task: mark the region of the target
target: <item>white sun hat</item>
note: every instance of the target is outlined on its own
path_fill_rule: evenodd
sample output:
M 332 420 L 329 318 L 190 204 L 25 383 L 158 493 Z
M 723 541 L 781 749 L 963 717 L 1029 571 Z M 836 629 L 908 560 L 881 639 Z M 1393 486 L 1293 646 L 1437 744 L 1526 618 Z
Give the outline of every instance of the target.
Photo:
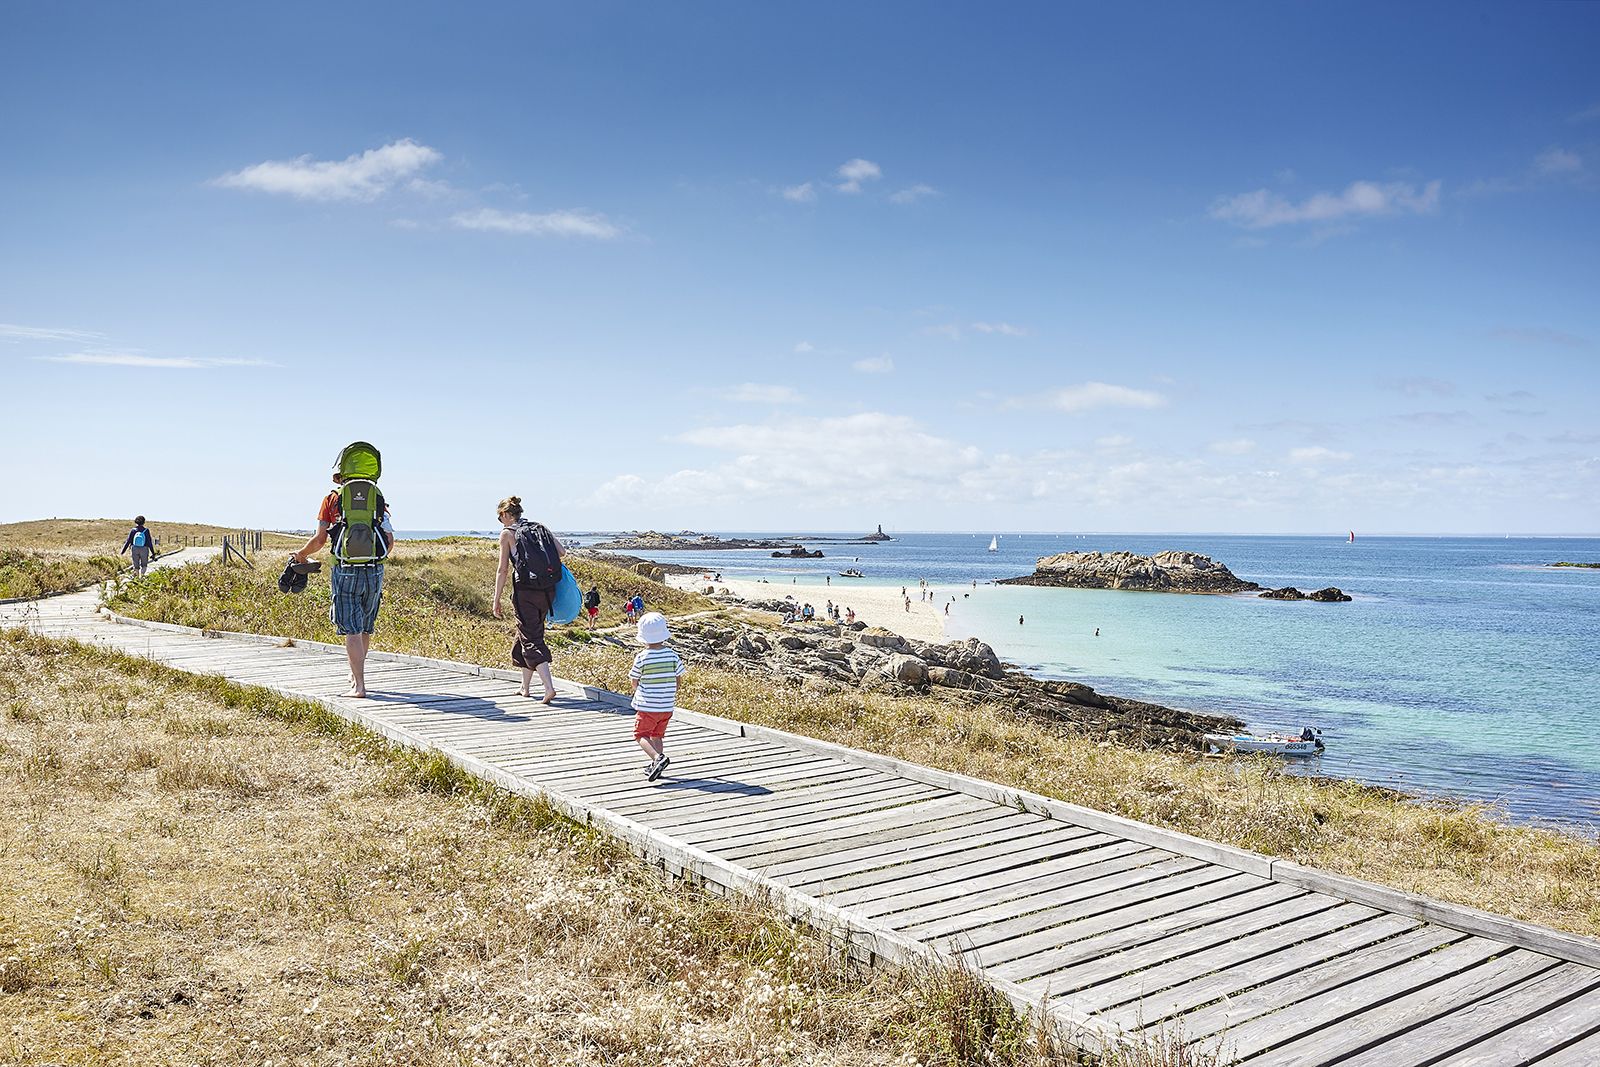
M 669 639 L 669 631 L 666 618 L 660 612 L 650 612 L 643 615 L 639 620 L 637 626 L 637 634 L 640 642 L 646 644 L 662 643 Z

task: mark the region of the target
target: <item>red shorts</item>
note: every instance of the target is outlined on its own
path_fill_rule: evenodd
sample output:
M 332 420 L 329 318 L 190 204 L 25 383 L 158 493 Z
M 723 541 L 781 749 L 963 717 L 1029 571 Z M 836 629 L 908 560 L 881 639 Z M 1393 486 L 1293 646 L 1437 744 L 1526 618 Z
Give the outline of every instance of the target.
M 641 711 L 636 713 L 634 736 L 635 740 L 646 738 L 652 738 L 659 739 L 663 738 L 673 713 L 654 713 Z
M 597 617 L 599 611 L 598 607 L 590 607 L 586 609 L 589 618 L 593 619 Z

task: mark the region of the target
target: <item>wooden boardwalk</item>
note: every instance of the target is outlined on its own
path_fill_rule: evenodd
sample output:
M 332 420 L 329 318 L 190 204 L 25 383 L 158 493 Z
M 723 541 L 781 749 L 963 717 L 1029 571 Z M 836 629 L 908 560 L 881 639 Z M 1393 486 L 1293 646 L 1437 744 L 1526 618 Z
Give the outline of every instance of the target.
M 522 793 L 546 795 L 559 807 L 620 837 L 671 874 L 723 891 L 766 895 L 790 913 L 849 941 L 858 955 L 897 961 L 957 951 L 1018 1004 L 1045 1005 L 1093 1046 L 1178 1027 L 1185 1039 L 1251 1065 L 1600 1065 L 1600 943 L 1300 867 L 987 783 L 775 731 L 688 712 L 678 715 L 669 737 L 673 767 L 660 783 L 644 782 L 624 698 L 562 681 L 554 709 L 513 695 L 512 672 L 377 653 L 368 667 L 369 701 L 339 699 L 347 679 L 342 648 L 241 635 L 214 635 L 99 617 L 91 592 L 0 607 L 0 623 L 96 644 L 315 701 L 407 745 L 439 751 L 473 772 Z

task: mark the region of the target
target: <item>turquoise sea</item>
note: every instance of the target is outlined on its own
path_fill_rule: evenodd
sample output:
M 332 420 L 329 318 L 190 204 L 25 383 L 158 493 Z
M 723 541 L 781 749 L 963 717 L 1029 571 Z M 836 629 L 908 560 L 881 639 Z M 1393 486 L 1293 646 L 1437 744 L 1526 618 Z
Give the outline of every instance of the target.
M 824 560 L 774 560 L 765 552 L 661 553 L 658 559 L 818 590 L 809 599 L 848 602 L 849 579 L 824 577 L 857 565 L 871 584 L 913 587 L 926 577 L 944 597 L 955 596 L 948 629 L 952 637 L 981 636 L 1009 661 L 1041 674 L 1078 680 L 1109 692 L 1193 709 L 1233 713 L 1256 727 L 1321 727 L 1329 751 L 1301 765 L 1305 772 L 1347 776 L 1412 791 L 1497 803 L 1519 819 L 1565 823 L 1600 832 L 1600 571 L 1548 568 L 1556 560 L 1600 562 L 1600 539 L 1532 538 L 1331 537 L 1002 534 L 996 554 L 987 552 L 990 534 L 908 534 L 878 546 L 822 545 Z M 1203 552 L 1263 586 L 1340 587 L 1356 598 L 1350 603 L 1275 602 L 1247 595 L 1222 597 L 991 585 L 992 579 L 1030 573 L 1037 557 L 1068 550 L 1156 552 L 1171 547 Z

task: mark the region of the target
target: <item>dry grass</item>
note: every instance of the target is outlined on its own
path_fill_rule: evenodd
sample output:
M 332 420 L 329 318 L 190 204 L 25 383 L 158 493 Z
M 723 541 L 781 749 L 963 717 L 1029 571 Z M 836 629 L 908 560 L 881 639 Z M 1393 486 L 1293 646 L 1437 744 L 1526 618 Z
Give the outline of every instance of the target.
M 757 901 L 725 901 L 673 884 L 617 846 L 540 805 L 487 788 L 440 760 L 393 748 L 317 706 L 60 641 L 10 632 L 0 635 L 0 1017 L 0 1064 L 325 1063 L 801 1064 L 1062 1065 L 1080 1062 L 1059 1036 L 1010 1010 L 979 982 L 942 970 L 864 973 Z
M 0 524 L 0 548 L 41 551 L 70 556 L 117 555 L 132 524 L 132 515 L 123 518 L 103 519 L 50 519 Z M 220 545 L 222 536 L 238 532 L 237 528 L 204 524 L 165 522 L 157 518 L 147 518 L 147 525 L 161 540 L 161 549 L 176 547 L 181 537 L 215 538 Z M 304 543 L 304 538 L 268 533 L 264 546 L 288 552 Z
M 36 552 L 10 548 L 0 548 L 0 599 L 37 598 L 77 589 L 98 582 L 112 579 L 122 571 L 125 563 L 114 555 L 78 556 L 52 552 Z

